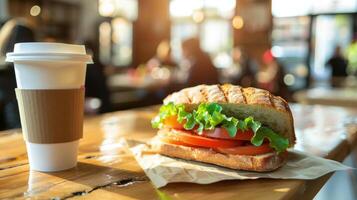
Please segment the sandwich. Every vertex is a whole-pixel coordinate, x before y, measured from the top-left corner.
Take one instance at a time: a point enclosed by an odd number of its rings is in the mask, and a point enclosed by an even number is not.
[[[156,136],[151,141],[151,147],[156,153],[171,157],[213,164],[233,169],[262,172],[272,171],[282,166],[287,160],[287,149],[295,144],[295,138],[292,114],[288,104],[283,98],[276,96],[265,90],[251,87],[245,88],[229,84],[222,85],[200,85],[183,89],[170,95],[164,99],[164,103],[160,108],[158,115],[151,121],[153,128],[159,129]]]

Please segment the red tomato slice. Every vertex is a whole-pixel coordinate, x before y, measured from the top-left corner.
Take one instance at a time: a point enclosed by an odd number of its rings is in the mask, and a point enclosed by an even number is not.
[[[268,145],[270,144],[262,144],[262,145],[257,147],[257,146],[252,145],[235,147],[231,148],[220,148],[214,149],[217,151],[221,153],[227,154],[242,155],[256,155],[268,153],[275,151]]]
[[[183,143],[183,145],[187,144],[189,146],[194,146],[208,148],[230,148],[239,146],[242,142],[240,141],[232,140],[214,139],[205,137],[182,132],[183,131],[175,131],[175,133],[169,135],[161,136],[163,141],[165,142],[182,145],[180,143]]]
[[[243,131],[239,131],[237,132],[235,137],[234,138],[230,137],[226,129],[222,128],[215,128],[215,129],[210,131],[208,130],[204,130],[202,133],[202,135],[207,137],[214,138],[224,139],[237,140],[241,140],[250,141],[254,134],[253,134],[252,130]]]
[[[180,124],[177,120],[177,116],[169,116],[171,117],[167,117],[164,121],[165,126],[169,127],[170,128],[182,130],[184,129],[183,127],[184,121],[183,124]]]

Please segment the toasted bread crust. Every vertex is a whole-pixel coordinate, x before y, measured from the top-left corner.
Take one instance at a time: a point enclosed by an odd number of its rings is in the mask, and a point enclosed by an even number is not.
[[[151,147],[154,151],[167,156],[189,160],[198,161],[212,164],[238,170],[254,171],[261,172],[273,171],[282,166],[286,162],[287,158],[287,153],[283,153],[279,154],[275,153],[269,153],[255,156],[241,155],[229,155],[216,152],[214,150],[194,147],[181,146],[162,142],[160,140],[154,139],[151,144]]]
[[[281,97],[272,95],[269,91],[252,87],[244,88],[243,87],[229,84],[225,84],[223,85],[200,85],[193,87],[183,89],[170,95],[164,99],[164,103],[172,102],[176,104],[190,104],[211,103],[215,102],[216,103],[244,104],[249,104],[262,105],[275,108],[275,109],[286,112],[290,112],[290,110],[287,102]]]
[[[276,117],[279,113],[280,119],[284,119],[283,126],[275,125],[276,131],[280,131],[280,133],[289,139],[290,147],[294,145],[296,140],[294,131],[293,118],[291,111],[287,102],[281,97],[272,95],[269,91],[251,87],[246,88],[229,84],[222,85],[200,85],[193,87],[183,89],[170,95],[163,100],[165,104],[172,102],[175,104],[185,104],[188,109],[194,109],[199,103],[218,103],[227,108],[226,110],[234,110],[237,106],[244,114],[244,108],[253,107],[257,110],[263,110],[267,112],[274,112]]]

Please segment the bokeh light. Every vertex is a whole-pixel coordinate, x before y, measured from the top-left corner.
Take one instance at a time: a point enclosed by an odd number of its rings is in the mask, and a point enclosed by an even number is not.
[[[239,29],[243,28],[244,24],[244,21],[242,17],[240,16],[235,16],[232,21],[232,25],[235,29]]]
[[[201,23],[204,19],[204,13],[201,11],[195,11],[192,16],[193,21],[197,23]]]
[[[33,16],[37,16],[41,13],[41,9],[40,6],[36,5],[35,5],[31,7],[30,11],[30,15]]]
[[[289,86],[291,86],[295,84],[295,79],[294,75],[290,74],[286,74],[284,77],[284,79],[283,79],[285,84]]]

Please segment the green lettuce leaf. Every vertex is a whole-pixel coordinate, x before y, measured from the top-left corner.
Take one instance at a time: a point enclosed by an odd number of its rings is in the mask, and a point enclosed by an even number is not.
[[[256,146],[260,146],[263,142],[265,138],[269,140],[270,142],[270,147],[274,148],[277,152],[282,152],[289,147],[289,140],[279,135],[272,130],[268,128],[263,126],[264,127],[260,127],[254,135],[251,140],[251,143]]]
[[[251,140],[251,143],[256,146],[260,146],[264,141],[264,139],[268,139],[270,142],[270,146],[276,150],[277,152],[281,152],[288,148],[289,144],[289,141],[269,128],[264,126],[259,122],[254,120],[251,116],[241,120],[237,119],[233,117],[228,117],[222,113],[223,107],[216,103],[203,103],[199,105],[197,109],[191,112],[187,112],[184,105],[180,104],[176,105],[171,102],[167,104],[160,107],[159,113],[151,122],[153,128],[164,128],[164,120],[168,117],[173,116],[177,116],[178,122],[183,123],[184,129],[189,130],[196,129],[197,132],[200,133],[205,130],[212,130],[219,126],[224,128],[228,133],[230,137],[235,137],[238,130],[245,131],[251,129],[254,133],[254,134]]]
[[[175,106],[173,103],[169,103],[169,104],[164,105],[160,107],[158,115],[152,119],[151,123],[153,128],[163,128],[164,124],[164,120],[168,117],[177,115],[180,107],[183,107],[184,110],[184,106],[183,105],[179,105]]]

